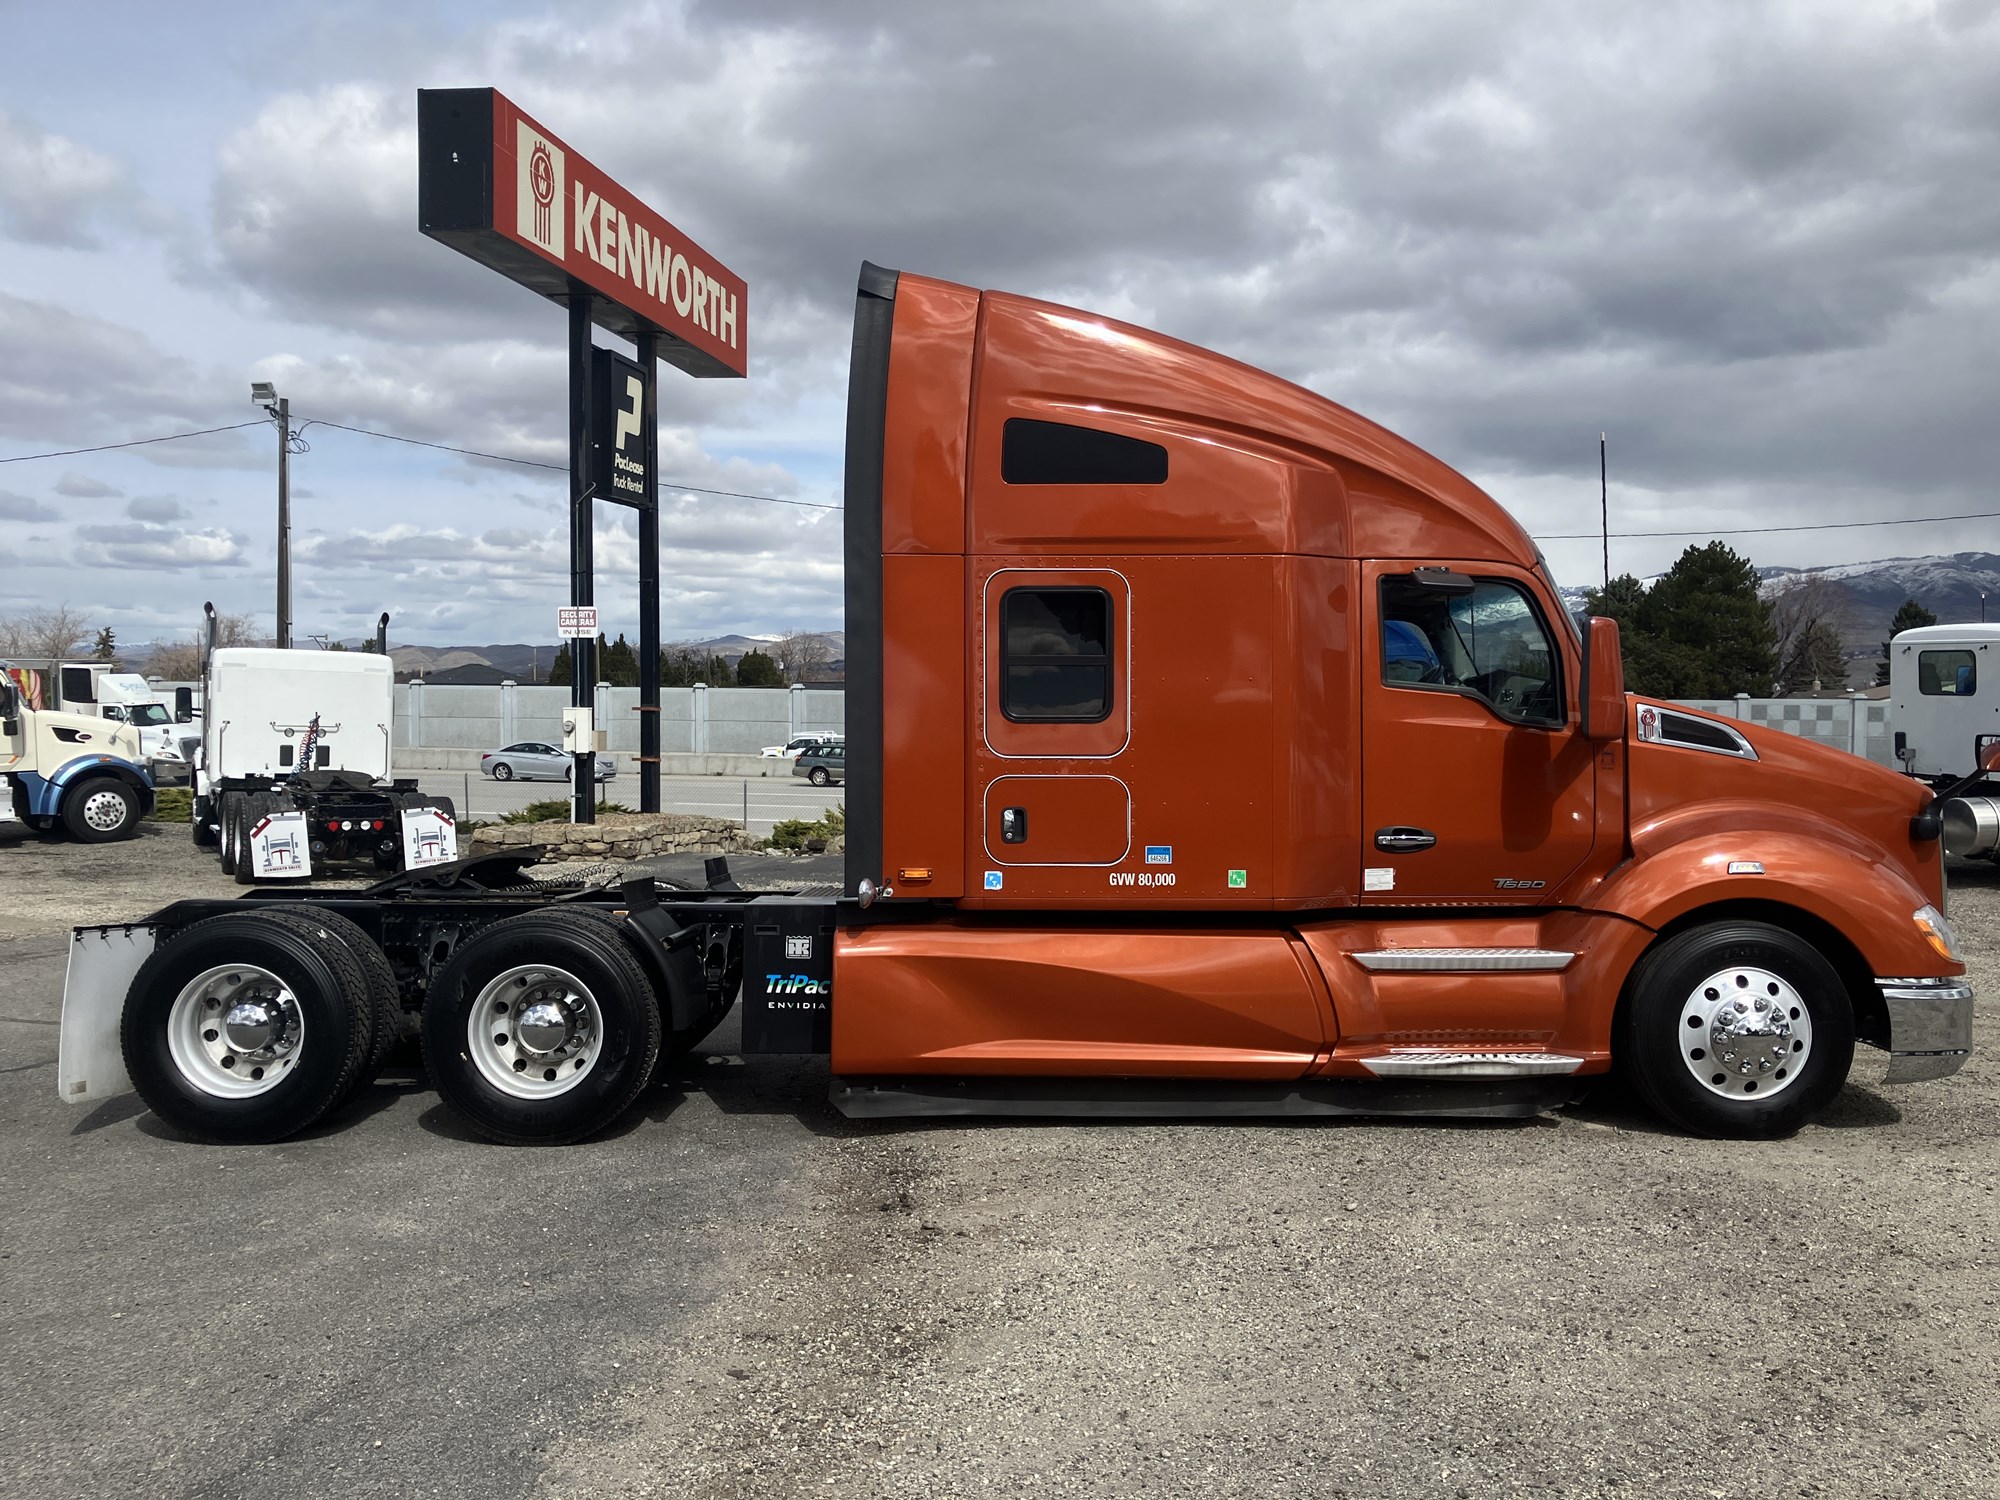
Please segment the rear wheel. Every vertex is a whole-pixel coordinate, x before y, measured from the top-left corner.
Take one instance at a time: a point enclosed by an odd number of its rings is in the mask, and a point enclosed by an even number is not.
[[[371,1017],[371,1039],[367,1058],[338,1103],[368,1087],[402,1037],[403,1019],[400,987],[389,961],[378,944],[358,924],[340,913],[315,906],[269,908],[265,914],[316,941],[339,943],[361,972],[367,987]]]
[[[261,911],[215,916],[184,929],[147,959],[132,982],[121,1018],[121,1044],[127,1070],[145,1103],[163,1120],[194,1135],[225,1142],[269,1142],[304,1130],[344,1097],[368,1059],[373,1040],[373,1005],[366,976],[342,943]]]
[[[65,790],[62,801],[62,817],[71,835],[82,843],[101,843],[135,837],[140,814],[138,797],[127,784],[113,776],[95,776],[81,781]]]
[[[808,773],[808,779],[813,786],[825,787],[830,781],[829,773],[824,767],[815,767]]]
[[[484,1135],[508,1144],[551,1145],[578,1141],[606,1127],[631,1105],[650,1078],[661,1044],[661,1016],[646,976],[609,919],[598,913],[557,908],[506,918],[463,941],[433,982],[422,1012],[422,1039],[426,1065],[442,1098]]]
[[[508,781],[513,779],[514,773],[510,765],[502,761],[491,768],[491,774],[496,781]]]
[[[236,841],[236,857],[234,862],[233,875],[237,884],[247,886],[254,884],[256,879],[256,862],[252,841],[252,831],[257,823],[276,803],[268,793],[246,793],[237,798]]]
[[[1730,922],[1689,929],[1660,944],[1641,961],[1621,1013],[1616,1052],[1640,1093],[1657,1112],[1681,1128],[1700,1135],[1755,1138],[1787,1135],[1818,1114],[1842,1087],[1851,1066],[1855,1037],[1852,1003],[1838,973],[1812,945],[1785,929],[1762,923]]]
[[[241,809],[242,793],[222,792],[217,799],[219,830],[219,863],[223,874],[234,874],[237,856],[236,821]]]

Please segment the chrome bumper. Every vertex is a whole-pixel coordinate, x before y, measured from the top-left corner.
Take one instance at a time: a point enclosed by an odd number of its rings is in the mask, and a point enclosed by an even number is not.
[[[1902,1083],[1942,1078],[1958,1071],[1969,1057],[1972,1045],[1973,989],[1964,978],[1879,978],[1875,981],[1889,1020],[1889,1064],[1883,1083]]]

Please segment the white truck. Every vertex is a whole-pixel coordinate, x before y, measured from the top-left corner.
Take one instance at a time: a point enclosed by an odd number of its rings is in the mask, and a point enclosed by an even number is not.
[[[93,660],[16,659],[9,664],[27,707],[36,711],[57,711],[129,724],[139,731],[140,755],[155,785],[179,785],[188,780],[188,765],[181,745],[176,717],[161,692],[138,674],[118,671],[112,662]]]
[[[39,707],[45,700],[27,688],[39,675],[31,669],[12,662],[0,662],[0,780],[4,782],[13,817],[40,831],[63,825],[79,841],[98,843],[133,837],[141,820],[154,806],[154,789],[134,727],[95,716]]]
[[[218,848],[223,870],[247,886],[261,879],[309,879],[317,862],[366,858],[385,871],[439,863],[456,857],[455,809],[450,799],[423,794],[416,781],[391,778],[393,667],[385,649],[387,615],[382,616],[375,653],[314,651],[254,647],[212,648],[205,652],[201,733],[193,768],[192,832],[196,845]]]
[[[2000,741],[2000,624],[1931,625],[1900,632],[1890,642],[1891,722],[1895,757],[1907,773],[1940,789],[1976,772],[1982,750]],[[1943,804],[1948,848],[2000,860],[2000,798],[1961,796]]]

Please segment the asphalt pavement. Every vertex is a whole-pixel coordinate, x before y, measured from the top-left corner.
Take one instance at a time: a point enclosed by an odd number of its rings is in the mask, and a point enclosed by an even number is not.
[[[829,1109],[819,1061],[736,1057],[733,1023],[669,1075],[610,1136],[569,1150],[508,1150],[470,1138],[408,1069],[305,1137],[274,1147],[219,1149],[177,1138],[130,1098],[71,1108],[54,1096],[56,1026],[69,922],[134,917],[181,893],[233,891],[176,829],[100,852],[33,838],[0,842],[0,1262],[8,1313],[0,1328],[0,1490],[23,1497],[583,1496],[1993,1496],[2000,1471],[2000,1066],[2000,1027],[1982,1004],[1974,1061],[1952,1080],[1888,1089],[1859,1072],[1823,1122],[1779,1143],[1702,1142],[1669,1133],[1611,1093],[1531,1123],[848,1123]],[[2000,987],[2000,869],[1957,867],[1951,910],[1985,996]]]

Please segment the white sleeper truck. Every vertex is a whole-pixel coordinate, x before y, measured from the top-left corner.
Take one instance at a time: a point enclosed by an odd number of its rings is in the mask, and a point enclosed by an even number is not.
[[[1940,790],[1976,772],[1981,752],[2000,741],[2000,624],[1930,625],[1900,632],[1890,642],[1891,721],[1895,756],[1906,772]],[[2000,860],[2000,797],[1959,796],[1943,805],[1947,844],[1954,852]]]
[[[385,653],[387,615],[382,616],[375,653],[314,651],[250,647],[209,649],[204,665],[201,737],[193,773],[193,837],[198,846],[218,847],[222,868],[246,886],[260,879],[304,879],[328,861],[366,859],[385,871],[441,863],[456,857],[455,809],[450,799],[426,795],[414,780],[392,779],[393,665]]]

